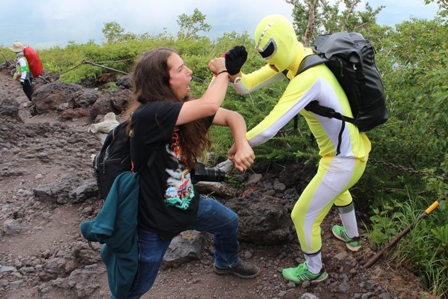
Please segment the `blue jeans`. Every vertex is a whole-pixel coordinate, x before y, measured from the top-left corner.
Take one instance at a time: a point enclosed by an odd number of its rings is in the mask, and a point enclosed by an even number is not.
[[[222,204],[212,199],[201,195],[198,212],[190,228],[199,231],[206,231],[213,234],[215,264],[219,268],[230,268],[236,265],[239,261],[238,251],[239,243],[237,238],[238,232],[238,217],[236,213]],[[139,227],[138,232],[139,260],[139,268],[130,291],[127,297],[129,299],[139,298],[151,288],[155,280],[162,262],[165,253],[172,239],[160,239],[158,235]],[[117,298],[112,295],[111,299]]]

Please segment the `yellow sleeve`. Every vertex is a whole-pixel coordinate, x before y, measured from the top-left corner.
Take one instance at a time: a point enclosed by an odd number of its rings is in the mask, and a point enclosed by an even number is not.
[[[263,143],[275,136],[279,130],[283,127],[308,104],[308,103],[317,98],[318,94],[320,91],[319,83],[316,76],[302,74],[291,80],[282,96],[269,114],[255,127],[248,132],[247,132],[246,136],[252,147]]]
[[[269,65],[266,65],[260,69],[249,74],[242,74],[242,77],[237,77],[232,85],[236,91],[240,94],[247,94],[254,91],[281,80],[287,78],[281,73],[279,73],[271,68]]]

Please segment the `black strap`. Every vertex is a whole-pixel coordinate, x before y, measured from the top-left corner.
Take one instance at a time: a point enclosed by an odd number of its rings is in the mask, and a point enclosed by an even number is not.
[[[147,163],[147,167],[150,168],[153,162],[156,155],[157,151],[159,148],[161,143],[160,142],[156,144],[151,153],[150,158],[149,158]]]
[[[154,160],[158,150],[160,148],[161,144],[161,142],[158,142],[154,147],[151,152],[151,154],[146,165],[149,169],[150,168]],[[140,171],[136,171],[139,173],[144,169],[144,165],[143,167],[141,167]]]
[[[339,113],[335,112],[335,110],[331,108],[320,105],[318,101],[313,101],[305,107],[306,110],[325,117],[332,118],[336,118],[343,121],[347,121],[353,124],[356,122],[353,118],[342,115]],[[302,61],[296,74],[297,75],[310,68],[317,65],[327,62],[328,60],[316,54],[312,54],[305,57]],[[362,70],[361,73],[362,76]]]
[[[338,135],[338,143],[336,152],[336,156],[340,154],[340,149],[342,138],[342,134],[345,128],[345,123],[346,121],[352,123],[354,123],[354,119],[343,115],[338,112],[336,112],[333,108],[322,106],[316,100],[311,102],[305,107],[306,110],[325,117],[332,118],[336,118],[342,121],[341,127],[340,131]]]
[[[328,62],[328,59],[322,57],[316,54],[312,54],[305,57],[304,58],[301,63],[296,74],[296,76],[301,73],[308,69],[317,65],[319,65]]]
[[[346,121],[351,123],[353,124],[355,123],[355,119],[351,118],[352,117],[345,116],[336,111],[332,108],[324,106],[321,106],[317,100],[310,102],[305,108],[306,110],[325,117],[332,118],[336,118],[342,121]]]
[[[305,108],[305,110],[309,111],[321,116],[331,118],[335,118],[341,120],[342,122],[340,131],[338,135],[338,144],[336,150],[336,156],[340,154],[340,149],[342,141],[342,135],[345,128],[345,122],[347,121],[353,124],[356,122],[353,118],[345,116],[338,112],[337,112],[332,108],[324,106],[321,106],[317,100],[316,100],[309,103]],[[324,63],[328,61],[327,59],[315,54],[313,54],[305,57],[302,61],[296,74],[297,75],[310,68]],[[294,120],[294,126],[296,129],[297,119],[297,114]]]
[[[320,64],[322,64],[328,61],[327,59],[320,56],[316,54],[312,54],[305,57],[304,58],[301,63],[295,76],[305,71],[310,68]],[[298,127],[298,115],[294,115],[294,129],[296,130]],[[308,105],[305,109],[320,115],[322,115],[318,113],[307,109]]]
[[[336,155],[337,157],[340,153],[340,149],[342,141],[342,135],[345,128],[345,120],[342,120],[342,123],[340,131],[338,135],[338,143],[336,153]],[[343,119],[345,117],[343,116],[342,115],[338,113],[338,114],[342,116]]]

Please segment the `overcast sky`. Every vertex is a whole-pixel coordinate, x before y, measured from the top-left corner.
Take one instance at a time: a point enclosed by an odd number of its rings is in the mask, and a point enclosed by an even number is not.
[[[221,1],[207,0],[37,0],[30,3],[6,0],[1,2],[0,11],[0,45],[9,46],[15,41],[20,41],[24,44],[40,48],[57,46],[66,47],[68,40],[82,45],[92,39],[99,44],[104,43],[102,29],[105,23],[115,21],[127,32],[139,34],[146,33],[156,35],[162,32],[164,27],[175,36],[179,28],[177,22],[178,16],[182,14],[192,15],[195,7],[206,16],[206,23],[210,24],[213,29],[206,35],[212,38],[219,37],[225,32],[233,32],[242,33],[246,30],[251,36],[257,24],[264,16],[274,13],[282,14],[291,19],[292,5],[288,4],[283,0],[227,0]],[[370,0],[369,3],[374,9],[381,5],[387,6],[378,16],[377,22],[381,25],[388,25],[392,26],[414,17],[428,19],[433,19],[437,11],[437,5],[424,5],[424,0]],[[364,4],[360,4],[357,9],[364,10]]]

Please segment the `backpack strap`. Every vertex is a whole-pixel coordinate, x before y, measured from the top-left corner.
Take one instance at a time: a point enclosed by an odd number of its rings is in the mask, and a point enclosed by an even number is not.
[[[296,76],[310,68],[324,63],[328,61],[327,59],[320,56],[316,54],[310,54],[312,55],[305,56],[301,63],[295,76]],[[294,129],[298,129],[298,115],[294,115]],[[306,108],[309,106],[307,106],[304,108],[308,111],[315,112]]]
[[[296,74],[296,76],[301,73],[310,68],[327,62],[329,60],[316,54],[312,54],[305,57],[304,58],[301,63]]]
[[[316,100],[309,103],[305,108],[306,110],[325,117],[331,118],[335,118],[339,119],[343,121],[347,121],[353,124],[356,123],[354,119],[350,117],[342,115],[339,113],[335,112],[335,110],[329,107],[321,106],[317,100]],[[302,61],[296,74],[296,76],[301,73],[310,68],[324,63],[328,61],[328,59],[322,57],[316,54],[312,54],[305,57]]]
[[[328,60],[316,54],[310,54],[312,55],[305,56],[300,65],[297,71],[295,76],[296,76],[310,68],[317,65],[325,63]],[[298,115],[294,115],[294,129],[296,130],[298,127]],[[287,70],[284,71],[285,77],[287,73]]]
[[[153,149],[147,163],[147,167],[150,168],[153,162],[157,152],[160,147],[161,143],[162,142],[158,142]]]
[[[146,165],[149,169],[150,168],[154,160],[158,150],[161,146],[162,142],[158,142],[154,147],[151,152],[151,154]],[[139,171],[136,171],[139,173],[144,169],[144,165]]]
[[[338,112],[337,112],[332,108],[324,106],[321,106],[317,100],[315,100],[311,102],[305,107],[306,110],[314,113],[324,117],[332,118],[336,118],[342,121],[341,128],[341,129],[338,135],[338,143],[336,151],[336,156],[340,154],[340,149],[342,138],[342,134],[345,128],[345,122],[347,121],[351,123],[354,123],[354,119],[343,115]]]
[[[311,102],[305,107],[306,110],[325,117],[332,118],[336,118],[344,122],[345,121],[355,124],[355,120],[353,118],[346,116],[343,115],[338,112],[337,112],[332,108],[320,105],[318,101],[316,100],[315,100]]]
[[[309,111],[318,115],[329,118],[336,118],[342,121],[341,129],[338,135],[338,143],[336,151],[336,156],[340,154],[340,149],[342,138],[342,134],[345,128],[345,122],[347,121],[353,124],[356,122],[353,118],[345,116],[338,112],[337,112],[332,108],[320,105],[318,101],[314,100],[305,106],[305,110]],[[302,61],[296,74],[296,76],[301,73],[310,68],[324,63],[329,60],[316,54],[312,54],[305,57]],[[296,125],[297,121],[296,118],[298,117],[296,114],[294,122],[295,128],[297,128]]]

